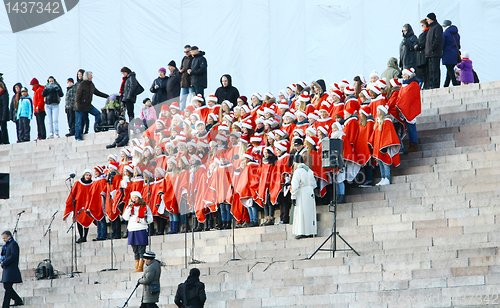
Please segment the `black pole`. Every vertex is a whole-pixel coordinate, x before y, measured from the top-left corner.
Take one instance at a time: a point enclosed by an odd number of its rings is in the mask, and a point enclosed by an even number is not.
[[[18,225],[20,218],[23,213],[25,213],[25,210],[22,211],[17,214],[18,216],[15,227],[13,233],[12,237],[15,239],[15,235],[17,234]]]
[[[189,203],[192,203],[187,206],[191,205],[192,207],[192,227],[194,226],[194,221],[196,214],[194,200],[192,193],[192,191],[194,179],[195,168],[193,166],[193,172],[191,176],[190,177],[190,193],[189,198],[191,202]],[[195,246],[194,228],[192,228],[191,227],[192,241],[192,245],[191,260],[188,264],[197,264],[204,263],[204,261],[197,260],[194,258]],[[185,230],[185,239],[187,243],[187,241],[187,227]],[[187,251],[185,251],[185,254],[187,254]],[[187,247],[187,244],[186,245],[185,247]],[[187,264],[186,267],[187,269]]]
[[[58,209],[52,216],[51,221],[44,235],[44,238],[47,234],[48,232],[49,236],[49,257],[48,259],[51,263],[51,226],[55,218],[55,216],[58,212]]]
[[[233,178],[229,176],[231,183],[231,190],[232,202],[230,205],[230,211],[232,218],[232,259],[227,260],[230,261],[237,261],[242,259],[237,259],[235,256],[235,225],[236,221],[234,216],[232,212],[231,214],[231,208],[234,206],[235,200],[234,194]],[[234,157],[233,160],[231,164],[232,166],[232,174],[234,177]]]
[[[102,271],[115,271],[118,269],[114,268],[113,256],[114,254],[113,237],[113,231],[111,227],[110,246],[110,250],[111,266],[110,268],[101,270]],[[105,200],[105,209],[110,199],[107,198],[110,196],[110,192],[111,186],[109,180],[108,183],[108,189]],[[111,226],[113,222],[112,221]]]

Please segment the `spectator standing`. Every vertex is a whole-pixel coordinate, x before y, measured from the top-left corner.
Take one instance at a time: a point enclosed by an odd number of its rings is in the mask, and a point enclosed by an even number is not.
[[[457,66],[460,70],[460,75],[459,79],[462,84],[466,84],[473,83],[475,82],[472,62],[469,58],[469,52],[465,51],[463,54],[462,58],[462,62],[460,62]]]
[[[88,114],[86,114],[83,120],[83,128],[84,134],[88,134],[89,128],[89,119]],[[75,84],[76,89],[81,81],[83,81],[83,75],[85,72],[85,70],[81,69],[77,71],[77,80]]]
[[[19,306],[24,305],[22,300],[13,288],[13,283],[22,283],[22,278],[21,273],[18,266],[19,262],[19,252],[20,254],[19,246],[12,236],[11,231],[5,231],[2,233],[2,237],[5,243],[2,247],[1,256],[1,266],[3,269],[2,278],[2,282],[4,285],[5,293],[2,308],[10,307],[10,302],[12,298],[16,304],[12,306]]]
[[[128,67],[122,67],[121,71],[123,75],[123,79],[122,84],[120,90],[121,97],[121,101],[125,104],[130,122],[134,117],[134,105],[138,94],[138,83],[136,77],[136,73],[131,71]]]
[[[157,115],[155,109],[152,105],[151,101],[149,98],[145,98],[143,102],[144,106],[141,111],[140,118],[142,120],[142,124],[147,128],[154,124],[157,119]]]
[[[460,56],[459,52],[460,48],[460,36],[458,32],[458,28],[449,20],[443,20],[443,27],[444,30],[443,35],[443,51],[442,64],[446,66],[447,71],[445,80],[444,87],[448,87],[451,82],[455,86],[460,85],[460,82],[456,80],[454,68],[459,62],[459,58]]]
[[[234,106],[236,106],[238,97],[240,96],[238,89],[232,85],[232,78],[229,74],[225,74],[220,78],[220,82],[222,86],[217,89],[215,93],[215,97],[216,96],[218,100],[218,104],[222,104],[223,101],[226,100],[230,101],[233,105]]]
[[[161,106],[161,104],[167,101],[167,88],[168,78],[166,75],[166,69],[162,67],[158,71],[158,73],[159,77],[154,80],[152,85],[149,92],[154,93],[154,94],[152,98],[152,105],[155,106],[155,110],[159,113]]]
[[[101,124],[101,115],[99,111],[92,104],[93,94],[104,98],[108,98],[108,95],[96,89],[92,81],[93,76],[91,71],[86,71],[83,76],[83,81],[79,83],[76,91],[75,102],[75,140],[83,140],[82,134],[83,130],[83,120],[89,113],[95,116],[96,123]]]
[[[179,71],[181,75],[180,109],[184,110],[186,106],[186,102],[188,98],[188,95],[195,92],[191,86],[191,78],[189,74],[188,75],[188,70],[191,69],[191,66],[193,58],[191,55],[191,46],[187,44],[184,48],[185,57],[183,57]]]
[[[32,99],[28,95],[28,91],[24,86],[21,90],[21,96],[19,99],[18,104],[16,110],[16,114],[13,115],[13,119],[15,119],[18,124],[19,131],[18,136],[18,142],[25,142],[30,141],[30,121],[33,115],[33,106]]]
[[[416,77],[421,89],[427,89],[428,85],[428,70],[427,63],[425,55],[425,48],[426,38],[429,28],[429,26],[425,18],[420,21],[420,23],[422,28],[422,32],[419,36],[415,48],[417,54],[416,57]]]
[[[10,118],[9,105],[9,94],[7,90],[6,86],[4,83],[0,83],[0,144],[9,144],[8,132],[7,127],[7,122],[8,122]]]
[[[411,68],[416,66],[416,52],[414,48],[417,42],[417,37],[416,37],[412,28],[410,24],[406,24],[403,26],[402,33],[403,37],[402,41],[400,45],[400,61],[399,66],[403,69]]]
[[[182,77],[179,71],[176,66],[175,60],[171,60],[167,66],[170,72],[170,75],[168,79],[167,86],[167,100],[177,100],[180,95],[181,87],[181,81]]]
[[[156,256],[154,252],[150,251],[146,251],[143,256],[144,261],[146,266],[144,269],[143,276],[138,280],[138,284],[144,284],[142,299],[140,308],[159,308],[156,304],[159,300],[160,292],[160,287],[161,265],[159,261],[155,259]]]
[[[46,114],[45,109],[45,104],[44,99],[42,95],[44,88],[43,86],[39,85],[39,81],[35,78],[33,78],[30,83],[34,92],[33,97],[33,101],[34,111],[37,123],[37,132],[38,136],[36,140],[42,140],[46,139],[46,133],[45,122],[44,122]]]
[[[60,86],[52,75],[47,79],[47,84],[42,92],[42,96],[45,97],[45,108],[47,113],[48,119],[49,129],[50,133],[48,138],[51,139],[55,137],[59,139],[58,120],[59,108],[60,98],[64,95]]]
[[[185,282],[178,285],[174,301],[178,307],[197,307],[195,308],[203,307],[206,300],[205,285],[199,280],[200,272],[198,268],[191,268],[189,275]]]
[[[188,73],[191,77],[191,85],[194,91],[194,94],[196,95],[200,94],[204,98],[204,89],[207,88],[208,81],[207,80],[207,61],[205,57],[204,58],[205,52],[200,50],[197,46],[191,46],[191,54],[193,58],[190,69],[188,69]]]
[[[67,83],[67,90],[65,98],[65,110],[67,117],[69,132],[66,136],[67,137],[74,136],[75,134],[75,115],[74,106],[76,98],[76,91],[77,87],[74,83],[74,79],[72,78],[68,78]]]
[[[427,59],[428,71],[428,77],[429,85],[428,89],[439,88],[440,86],[440,65],[439,63],[443,53],[443,29],[437,21],[435,13],[429,13],[426,18],[426,20],[429,25],[429,29],[426,37],[425,50],[425,55]]]
[[[394,57],[392,57],[388,60],[387,65],[387,69],[381,73],[381,78],[386,80],[387,81],[391,79],[398,78],[401,76],[401,71],[398,66],[398,60]]]
[[[22,95],[21,93],[22,85],[21,83],[16,83],[13,88],[13,93],[14,93],[11,100],[10,109],[10,118],[16,125],[16,131],[17,141],[20,142],[20,137],[19,135],[20,131],[19,124],[19,120],[17,116],[18,105]]]

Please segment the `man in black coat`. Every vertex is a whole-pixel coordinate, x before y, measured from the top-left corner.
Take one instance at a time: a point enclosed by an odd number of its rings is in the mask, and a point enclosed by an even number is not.
[[[177,100],[178,102],[178,98],[180,94],[181,88],[181,81],[182,77],[179,71],[176,66],[175,60],[171,60],[167,66],[170,72],[170,75],[167,84],[167,100]]]
[[[122,86],[120,90],[121,97],[121,101],[125,104],[129,118],[129,123],[134,117],[134,105],[136,101],[138,94],[143,93],[138,90],[139,84],[136,78],[136,73],[131,71],[128,67],[122,67],[121,71],[123,75],[123,79]]]
[[[155,111],[159,114],[161,108],[160,104],[164,103],[167,99],[167,86],[168,78],[166,75],[166,69],[162,67],[158,71],[159,77],[154,80],[152,86],[151,84],[150,92],[154,94],[151,101],[152,102],[152,106],[155,106]]]
[[[428,13],[426,20],[429,25],[429,29],[426,37],[425,50],[425,55],[427,59],[428,65],[428,77],[429,89],[438,88],[440,87],[440,60],[442,56],[443,48],[443,30],[441,26],[437,21],[435,13]]]
[[[235,107],[237,104],[237,100],[240,95],[238,90],[236,87],[232,86],[232,77],[228,74],[226,74],[221,77],[220,82],[222,86],[217,89],[215,93],[216,98],[217,97],[219,106],[224,100],[226,100],[230,101]]]
[[[9,95],[6,87],[4,83],[0,83],[0,144],[9,144],[8,132],[7,127],[7,123],[10,119],[9,106]]]
[[[191,268],[190,272],[188,277],[184,283],[179,284],[177,290],[174,301],[178,307],[182,307],[203,308],[206,300],[205,285],[199,280],[200,272],[198,268]]]
[[[185,57],[183,57],[179,71],[181,74],[181,91],[180,95],[181,95],[179,104],[180,110],[184,110],[186,106],[186,102],[188,97],[190,93],[193,93],[193,89],[191,86],[191,78],[189,74],[188,75],[188,70],[191,69],[191,66],[193,58],[191,55],[191,46],[187,44],[184,48]]]
[[[10,231],[5,231],[1,234],[5,243],[2,247],[1,256],[0,258],[1,262],[1,266],[3,269],[2,278],[2,282],[4,285],[5,293],[2,308],[6,308],[10,307],[10,302],[12,298],[16,306],[23,305],[23,301],[15,291],[13,288],[13,283],[22,283],[22,277],[18,266],[19,262],[19,247],[16,241],[15,242]]]
[[[424,19],[420,22],[422,29],[422,33],[418,37],[417,44],[413,47],[416,51],[416,76],[422,89],[427,89],[428,84],[427,61],[425,55],[425,46],[428,29],[429,28],[426,20]]]
[[[402,70],[416,67],[416,52],[414,48],[417,42],[417,38],[410,24],[405,24],[402,31],[403,35],[402,41],[400,45],[400,60],[399,65]]]
[[[194,89],[195,95],[200,94],[204,97],[204,89],[207,88],[208,81],[207,80],[207,61],[204,56],[205,52],[199,50],[197,46],[191,46],[191,54],[193,58],[191,65],[191,68],[187,71],[191,78],[191,85]]]

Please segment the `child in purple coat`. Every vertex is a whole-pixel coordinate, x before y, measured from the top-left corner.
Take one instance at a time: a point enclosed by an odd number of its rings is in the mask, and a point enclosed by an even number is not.
[[[457,65],[457,66],[460,70],[460,74],[459,81],[460,81],[462,85],[472,83],[474,83],[473,68],[472,62],[469,58],[469,52],[465,51],[464,51],[462,55],[462,62],[458,64]]]

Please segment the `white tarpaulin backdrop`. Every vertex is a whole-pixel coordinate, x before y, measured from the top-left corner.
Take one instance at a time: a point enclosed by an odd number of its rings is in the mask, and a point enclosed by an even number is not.
[[[496,80],[500,65],[497,60],[498,42],[494,34],[500,26],[500,0],[462,0],[448,1],[426,0],[407,1],[329,0],[128,0],[81,0],[76,7],[59,18],[37,27],[13,34],[5,10],[0,7],[0,68],[10,93],[14,83],[19,81],[26,86],[34,76],[44,84],[48,76],[53,75],[65,89],[67,77],[76,77],[76,71],[81,68],[94,71],[94,83],[99,90],[109,94],[118,92],[121,82],[120,67],[127,66],[137,73],[137,78],[146,90],[138,99],[135,110],[139,114],[143,98],[152,96],[148,90],[160,67],[165,67],[172,58],[180,66],[184,44],[198,45],[207,54],[209,83],[205,95],[212,94],[219,85],[220,75],[227,73],[232,75],[234,84],[244,96],[253,92],[277,92],[291,83],[323,79],[329,84],[362,73],[366,78],[374,68],[381,73],[386,67],[387,60],[392,56],[399,58],[402,25],[411,23],[417,36],[422,32],[418,22],[430,12],[435,12],[439,22],[448,19],[458,26],[461,35],[462,51],[468,50],[481,81]],[[61,135],[68,133],[64,108],[60,108],[59,118]],[[96,97],[93,104],[98,108],[102,107],[105,100]],[[11,142],[15,142],[14,125],[9,123]],[[36,123],[32,120],[32,137],[36,139]]]

